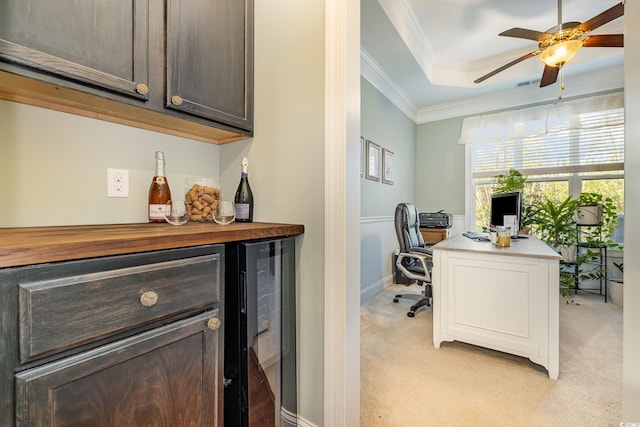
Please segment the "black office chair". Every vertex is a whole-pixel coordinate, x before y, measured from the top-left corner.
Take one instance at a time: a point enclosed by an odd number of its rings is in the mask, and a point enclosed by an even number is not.
[[[432,302],[431,272],[432,266],[432,252],[424,242],[419,229],[419,214],[417,209],[412,203],[399,203],[396,208],[394,220],[400,251],[396,260],[396,266],[404,276],[411,280],[416,280],[419,285],[426,285],[421,295],[415,294],[396,294],[392,302],[398,303],[399,298],[419,298],[417,302],[411,306],[407,316],[414,317],[417,310],[424,306],[431,306]]]

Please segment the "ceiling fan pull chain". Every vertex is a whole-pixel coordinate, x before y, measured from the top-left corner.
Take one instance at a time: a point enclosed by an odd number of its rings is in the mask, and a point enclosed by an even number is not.
[[[562,66],[560,66],[560,91],[558,97],[559,100],[562,100],[563,96],[563,92],[565,88],[564,81],[564,67]]]

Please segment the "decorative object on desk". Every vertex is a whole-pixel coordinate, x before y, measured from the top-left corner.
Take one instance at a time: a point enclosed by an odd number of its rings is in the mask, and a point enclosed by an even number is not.
[[[185,197],[190,215],[190,221],[195,222],[213,222],[213,210],[217,207],[220,196],[220,189],[219,178],[215,177],[189,177],[185,179]]]
[[[233,201],[224,200],[219,202],[217,207],[213,211],[213,218],[216,223],[223,225],[229,224],[234,221],[235,217],[235,209]]]
[[[392,151],[383,148],[383,160],[382,164],[383,168],[383,173],[382,182],[384,183],[393,185],[395,173],[394,154]]]
[[[509,247],[511,242],[511,227],[505,226],[498,226],[495,228],[496,232],[496,246],[501,247]]]
[[[167,203],[167,208],[165,211],[165,219],[169,224],[176,225],[182,225],[188,222],[190,217],[186,201],[182,200],[169,200]]]
[[[492,244],[497,245],[497,231],[495,227],[491,225],[489,227],[489,237]]]
[[[366,144],[366,164],[366,178],[375,181],[380,181],[381,148],[379,145],[367,139]]]

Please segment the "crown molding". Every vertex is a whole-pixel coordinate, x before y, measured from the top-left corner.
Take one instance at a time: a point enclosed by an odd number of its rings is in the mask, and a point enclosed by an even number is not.
[[[416,122],[417,106],[413,104],[400,88],[395,85],[388,75],[368,53],[365,49],[361,47],[360,52],[361,76],[367,80],[402,112],[414,122]]]

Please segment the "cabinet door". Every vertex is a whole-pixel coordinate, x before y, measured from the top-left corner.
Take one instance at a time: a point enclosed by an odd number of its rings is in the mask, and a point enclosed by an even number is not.
[[[222,335],[217,320],[218,310],[214,310],[149,331],[58,361],[16,374],[17,413],[17,426],[140,426],[144,425],[163,426],[219,426],[222,419],[222,360],[219,354]]]
[[[149,0],[126,0],[105,2],[101,0],[9,0],[0,2],[0,60],[26,67],[39,73],[146,100],[148,88],[149,50],[148,6]],[[56,80],[44,76],[44,81]]]
[[[252,0],[167,0],[167,91],[166,107],[220,122],[246,130],[252,130],[253,109],[253,9]]]

